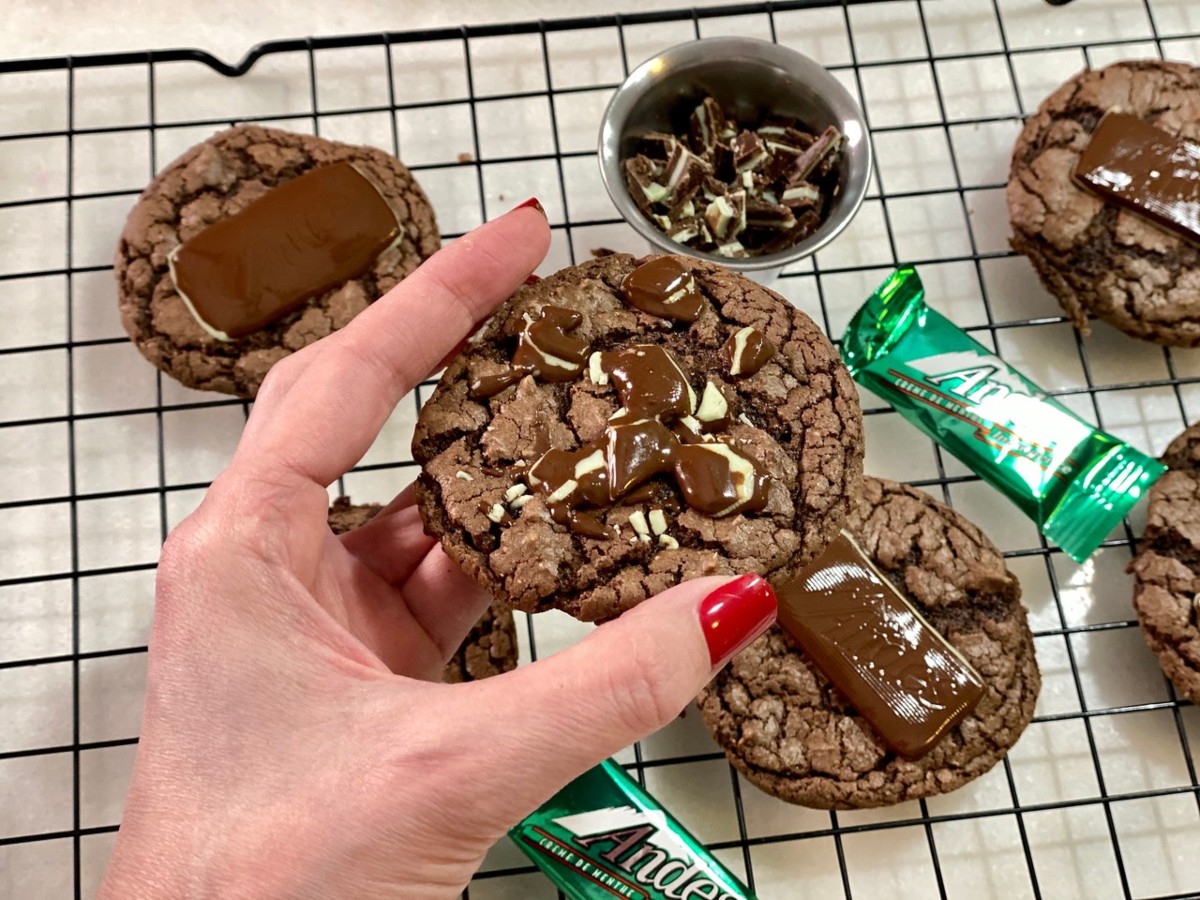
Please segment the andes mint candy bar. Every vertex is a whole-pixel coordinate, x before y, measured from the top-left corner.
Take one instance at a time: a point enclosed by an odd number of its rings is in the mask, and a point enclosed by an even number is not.
[[[234,216],[212,224],[170,252],[168,262],[176,290],[202,327],[219,340],[230,341],[252,334],[303,305],[306,301],[364,273],[403,233],[396,214],[373,183],[348,162],[315,168],[269,191]]]
[[[849,534],[842,532],[817,559],[790,581],[775,586],[779,604],[778,625],[794,637],[815,665],[878,732],[888,746],[908,759],[923,756],[978,705],[985,692],[984,681],[959,652],[931,626],[865,554]]]
[[[855,314],[843,338],[842,355],[854,379],[893,405],[898,412],[1008,497],[1075,561],[1083,563],[1166,468],[1162,464],[1080,418],[925,303],[922,282],[912,267],[894,272]]]
[[[1180,138],[1126,113],[1110,112],[1101,119],[1079,159],[1074,174],[1076,181],[1106,201],[1128,210],[1169,232],[1193,243],[1200,243],[1200,143]]]
[[[570,900],[748,900],[755,897],[714,858],[695,837],[611,759],[581,775],[508,832],[511,839]]]

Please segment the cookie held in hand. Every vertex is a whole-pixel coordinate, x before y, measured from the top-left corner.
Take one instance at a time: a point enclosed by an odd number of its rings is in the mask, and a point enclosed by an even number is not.
[[[521,290],[502,306],[447,369],[420,413],[412,451],[423,469],[415,488],[424,525],[465,572],[498,598],[529,613],[557,607],[586,622],[607,619],[684,580],[697,576],[756,572],[772,580],[804,567],[839,533],[861,485],[862,425],[856,390],[834,348],[812,320],[770,290],[714,264],[673,256],[639,259],[617,253],[561,271]]]

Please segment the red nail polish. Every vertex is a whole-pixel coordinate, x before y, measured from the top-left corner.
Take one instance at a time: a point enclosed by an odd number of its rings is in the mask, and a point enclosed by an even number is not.
[[[546,218],[546,214],[544,209],[536,197],[532,197],[515,207],[514,210],[517,210],[530,207],[537,209]]]
[[[720,587],[704,598],[699,607],[699,619],[709,650],[714,670],[719,668],[766,630],[775,621],[777,613],[776,596],[767,581],[755,574],[746,574]]]
[[[540,276],[534,274],[529,275],[523,284],[528,285],[532,285],[537,283],[541,280]]]

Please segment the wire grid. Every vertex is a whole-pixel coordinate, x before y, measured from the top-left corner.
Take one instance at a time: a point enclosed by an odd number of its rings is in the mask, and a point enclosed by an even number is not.
[[[19,897],[84,896],[93,891],[111,846],[137,735],[156,544],[196,503],[234,444],[250,405],[181,388],[137,358],[117,325],[109,264],[93,247],[109,248],[145,177],[215,128],[248,119],[383,146],[407,161],[430,193],[447,241],[536,192],[549,211],[555,238],[544,272],[587,257],[591,247],[644,250],[599,188],[592,143],[600,108],[631,65],[673,42],[720,33],[746,33],[788,43],[826,63],[864,103],[878,157],[872,190],[854,225],[831,248],[785,272],[776,287],[838,337],[856,306],[899,260],[920,265],[934,303],[1086,418],[1154,453],[1200,411],[1200,361],[1195,353],[1137,343],[1103,329],[1081,340],[1006,243],[1003,193],[1010,141],[1041,96],[1077,68],[1129,56],[1196,57],[1200,15],[1187,0],[1091,0],[1062,11],[1018,0],[799,1],[432,31],[286,41],[260,46],[235,66],[193,49],[0,63],[0,304],[13,331],[0,338],[0,454],[9,475],[0,485],[0,720],[0,890]],[[869,471],[923,486],[984,525],[1023,582],[1046,684],[1032,725],[1002,766],[958,792],[881,811],[826,813],[792,807],[758,793],[728,768],[692,713],[619,758],[762,897],[1200,897],[1200,872],[1190,858],[1200,831],[1200,716],[1161,678],[1131,619],[1126,565],[1142,522],[1125,522],[1086,565],[1077,567],[1001,503],[977,477],[907,426],[880,400],[865,393]],[[375,448],[332,489],[362,500],[386,500],[415,475],[407,446],[427,382],[399,409]],[[509,846],[498,845],[463,897],[554,897],[551,886]],[[524,621],[523,662],[571,643],[586,628],[550,614]],[[355,78],[332,77],[326,61],[346,52],[377,90],[364,103]],[[103,173],[90,164],[107,152],[116,162]]]

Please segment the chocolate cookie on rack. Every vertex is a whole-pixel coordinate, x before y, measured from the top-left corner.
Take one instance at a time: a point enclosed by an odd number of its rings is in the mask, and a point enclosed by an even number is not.
[[[437,225],[427,199],[407,168],[385,152],[255,125],[243,125],[219,133],[184,153],[151,181],[130,213],[117,248],[115,264],[121,322],[146,359],[187,386],[253,398],[273,363],[343,326],[440,248]]]
[[[1088,334],[1088,312],[1131,335],[1162,344],[1184,346],[1200,345],[1200,233],[1187,234],[1180,226],[1200,227],[1200,170],[1196,162],[1200,137],[1200,68],[1181,62],[1136,59],[1078,73],[1050,95],[1027,121],[1014,147],[1006,196],[1013,230],[1012,248],[1029,257],[1047,290],[1055,295],[1077,328]],[[1169,177],[1174,165],[1156,165],[1177,156],[1191,173],[1182,179]]]
[[[862,423],[856,391],[834,348],[813,322],[780,296],[717,265],[675,256],[642,258],[615,253],[560,272],[522,289],[502,306],[447,369],[420,413],[413,444],[414,458],[423,466],[415,490],[424,525],[468,574],[502,600],[529,613],[557,607],[587,622],[610,618],[680,581],[701,575],[757,572],[774,580],[802,567],[838,535],[861,485]]]
[[[517,665],[518,649],[514,620],[510,610],[493,605],[473,627],[454,656],[446,665],[443,676],[445,682],[456,683],[484,678],[514,669]],[[383,508],[377,504],[353,504],[348,496],[337,497],[329,511],[328,520],[331,530],[336,534],[342,534],[366,524]]]
[[[1162,458],[1169,470],[1150,488],[1147,521],[1141,545],[1129,569],[1135,576],[1134,603],[1143,635],[1163,670],[1183,696],[1195,703],[1200,703],[1200,422],[1190,426],[1169,445]]]
[[[994,545],[966,518],[916,489],[881,479],[866,478],[861,505],[851,515],[844,538],[795,580],[774,585],[780,600],[780,622],[733,659],[704,690],[698,701],[704,722],[736,768],[759,789],[790,802],[826,810],[883,806],[950,791],[983,774],[1005,755],[1031,719],[1040,687],[1040,675],[1018,583]]]

